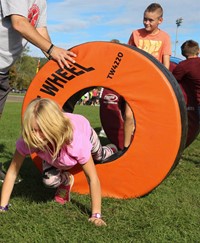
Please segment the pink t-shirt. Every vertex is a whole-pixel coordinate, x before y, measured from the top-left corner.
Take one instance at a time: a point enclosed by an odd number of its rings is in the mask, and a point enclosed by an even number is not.
[[[148,33],[143,27],[142,29],[140,29],[133,31],[129,39],[129,40],[128,44],[134,46],[138,47],[138,48],[143,50],[154,56],[154,57],[162,63],[163,63],[163,55],[171,55],[171,45],[170,36],[165,32],[161,30],[156,34],[155,35],[149,34]]]
[[[89,159],[91,155],[91,153],[92,145],[90,141],[91,131],[91,127],[89,122],[86,118],[81,115],[68,113],[64,113],[70,120],[73,126],[73,140],[70,145],[67,145],[63,146],[59,154],[58,158],[55,159],[57,160],[52,161],[52,159],[49,153],[41,151],[37,149],[33,149],[29,150],[23,139],[23,138],[18,139],[16,143],[16,148],[21,155],[25,156],[30,154],[36,152],[39,157],[55,167],[61,169],[68,169],[72,167],[78,163],[81,164],[85,164]]]

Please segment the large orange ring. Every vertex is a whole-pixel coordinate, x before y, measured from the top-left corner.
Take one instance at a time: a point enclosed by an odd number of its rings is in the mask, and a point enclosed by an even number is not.
[[[124,145],[124,117],[123,119],[124,111],[124,103],[123,98],[118,94],[112,90],[104,89],[101,96],[100,103],[100,115],[102,126],[109,140],[121,149],[123,149]],[[198,110],[196,102],[196,98],[191,99],[192,95],[190,94],[191,90],[188,83],[183,84],[179,83],[182,92],[186,103],[188,119],[188,130],[186,143],[186,147],[190,145],[194,141],[198,135],[200,130],[198,112]],[[181,59],[174,57],[170,57],[170,70],[172,73],[174,69],[181,60]],[[190,97],[188,100],[188,96]]]
[[[187,129],[187,116],[186,109],[182,94],[173,76],[157,61],[148,54],[136,48],[125,45],[108,42],[89,42],[73,47],[71,50],[77,54],[76,64],[72,65],[70,69],[66,68],[62,71],[54,61],[49,61],[38,73],[32,82],[25,96],[22,111],[22,115],[28,103],[37,96],[50,98],[58,102],[61,106],[74,94],[82,89],[94,86],[100,86],[111,89],[122,95],[129,104],[134,113],[136,121],[136,130],[134,136],[134,140],[126,153],[112,162],[103,164],[97,164],[96,167],[101,183],[103,196],[119,198],[130,198],[142,196],[148,193],[160,184],[172,169],[177,162],[184,148],[186,139]],[[88,185],[84,174],[79,166],[75,166],[71,171],[75,176],[75,183],[73,187],[73,191],[83,194],[89,193]],[[41,165],[41,160],[35,154],[31,157],[39,168]]]

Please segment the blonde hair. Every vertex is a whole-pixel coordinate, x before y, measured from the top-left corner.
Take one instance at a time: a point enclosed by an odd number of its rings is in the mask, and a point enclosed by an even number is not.
[[[25,142],[29,148],[37,148],[42,151],[46,151],[49,152],[53,160],[55,160],[59,153],[59,152],[63,145],[67,144],[68,145],[70,144],[73,138],[73,130],[72,125],[69,119],[64,115],[62,110],[57,103],[50,99],[44,98],[37,98],[30,102],[24,114],[22,122],[22,136]],[[44,139],[39,136],[38,133],[34,132],[33,125],[35,121],[44,137]]]

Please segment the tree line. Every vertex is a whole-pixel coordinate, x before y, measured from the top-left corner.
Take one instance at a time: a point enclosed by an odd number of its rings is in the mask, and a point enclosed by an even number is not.
[[[11,68],[9,74],[10,85],[12,89],[19,90],[26,90],[33,79],[37,72],[48,60],[46,57],[41,58],[29,56],[29,47],[25,48],[21,56],[15,63]]]

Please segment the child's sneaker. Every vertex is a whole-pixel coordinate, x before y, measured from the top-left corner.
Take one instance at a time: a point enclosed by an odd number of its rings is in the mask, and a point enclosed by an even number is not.
[[[72,187],[74,183],[74,176],[68,172],[64,172],[65,174],[68,178],[68,180],[66,184],[61,184],[57,189],[54,199],[55,201],[61,204],[65,204],[65,203],[70,201],[70,192]]]

